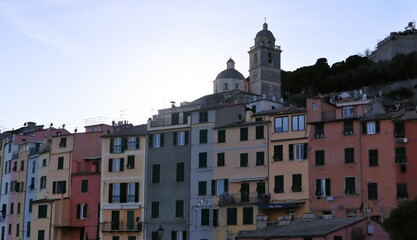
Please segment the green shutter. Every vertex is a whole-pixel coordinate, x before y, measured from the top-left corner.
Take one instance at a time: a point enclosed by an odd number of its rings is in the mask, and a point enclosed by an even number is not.
[[[109,152],[112,153],[113,153],[114,145],[114,140],[112,137],[110,140],[110,147]]]
[[[289,144],[289,160],[294,160],[294,145],[293,144]]]
[[[109,195],[108,193],[109,198],[108,202],[111,203],[112,203],[113,193],[113,185],[111,182],[109,185]]]

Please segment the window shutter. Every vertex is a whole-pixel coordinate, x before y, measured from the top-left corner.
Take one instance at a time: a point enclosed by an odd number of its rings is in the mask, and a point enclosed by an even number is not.
[[[294,160],[294,145],[293,144],[289,144],[289,160]]]
[[[62,193],[66,193],[66,181],[63,181],[62,184]]]
[[[77,204],[77,219],[80,219],[81,218],[80,213],[81,209],[81,205],[79,204]]]
[[[211,195],[214,195],[212,196],[216,195],[216,180],[211,180]]]
[[[124,171],[124,158],[121,158],[120,161],[120,171]]]
[[[326,191],[326,195],[329,195],[327,196],[331,195],[331,183],[329,178],[327,178],[325,179]]]
[[[126,199],[127,195],[127,184],[125,183],[121,183],[120,186],[120,201],[121,203],[125,203],[127,198]]]
[[[177,144],[177,138],[178,134],[179,133],[175,132],[173,134],[173,145],[176,146]]]
[[[139,184],[137,181],[135,184],[135,202],[139,202]]]
[[[87,210],[88,204],[86,204],[85,203],[84,208],[83,215],[84,213],[83,218],[87,218]]]
[[[113,193],[113,185],[111,182],[109,185],[109,195],[108,193],[109,198],[108,202],[111,203],[112,203]]]
[[[136,137],[136,149],[139,149],[140,147],[140,138],[138,137]]]
[[[185,143],[187,146],[188,142],[188,131],[185,131]]]
[[[112,137],[110,140],[110,147],[109,152],[112,153],[113,153],[114,145],[114,140]]]
[[[112,170],[113,164],[113,159],[111,158],[109,159],[108,172],[112,172],[113,168]]]
[[[152,148],[153,146],[153,135],[149,135],[148,138],[149,148]]]
[[[362,122],[362,133],[365,134],[367,133],[367,122]]]
[[[126,138],[122,138],[121,142],[122,140],[121,152],[124,152],[127,148],[127,139]]]
[[[163,147],[164,145],[164,133],[160,133],[160,146]]]
[[[307,159],[308,144],[306,143],[304,143],[304,154],[303,159]]]
[[[380,131],[380,122],[378,121],[376,121],[375,124],[376,133],[379,133]]]
[[[320,196],[322,195],[321,192],[322,194],[321,186],[322,188],[321,179],[316,179],[316,196]]]
[[[228,179],[225,179],[224,182],[224,191],[227,192],[228,192]]]
[[[54,181],[53,184],[53,190],[52,191],[54,195],[56,192],[56,186],[57,182]]]

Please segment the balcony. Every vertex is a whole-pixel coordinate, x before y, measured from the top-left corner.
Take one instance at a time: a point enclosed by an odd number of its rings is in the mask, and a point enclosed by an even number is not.
[[[100,223],[100,231],[105,232],[142,232],[142,222],[126,222],[121,221],[117,222],[104,222]]]
[[[270,196],[269,194],[258,194],[257,192],[247,193],[241,193],[231,194],[226,192],[224,193],[219,195],[219,200],[218,205],[222,206],[224,205],[245,204],[252,204],[269,202]]]
[[[406,158],[404,157],[406,156],[397,156],[395,159],[395,163],[401,165],[406,164],[407,162]]]

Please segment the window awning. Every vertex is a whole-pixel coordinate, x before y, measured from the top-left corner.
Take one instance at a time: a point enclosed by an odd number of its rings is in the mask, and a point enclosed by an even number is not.
[[[264,180],[267,178],[265,177],[250,177],[246,178],[242,178],[230,179],[229,182],[240,182],[255,181],[259,181]]]
[[[301,207],[299,206],[305,203],[303,202],[282,202],[280,203],[261,203],[259,206],[260,209],[291,209]]]

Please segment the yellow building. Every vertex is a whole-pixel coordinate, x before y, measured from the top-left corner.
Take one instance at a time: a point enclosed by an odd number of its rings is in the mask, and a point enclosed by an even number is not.
[[[142,223],[144,218],[143,203],[144,205],[145,167],[145,151],[146,147],[145,143],[146,125],[133,126],[128,124],[123,124],[116,127],[116,131],[102,137],[101,201],[100,218],[100,239],[107,240],[111,240],[116,238],[120,240],[136,240],[143,239],[143,228]]]
[[[243,120],[234,124],[215,128],[216,143],[214,153],[214,179],[212,185],[216,194],[219,196],[218,202],[219,206],[219,229],[217,239],[233,239],[239,231],[246,230],[252,230],[256,228],[256,223],[255,218],[258,214],[258,204],[267,198],[267,184],[268,170],[267,166],[268,144],[268,129],[266,121],[259,121],[253,118],[247,118],[248,122]]]

